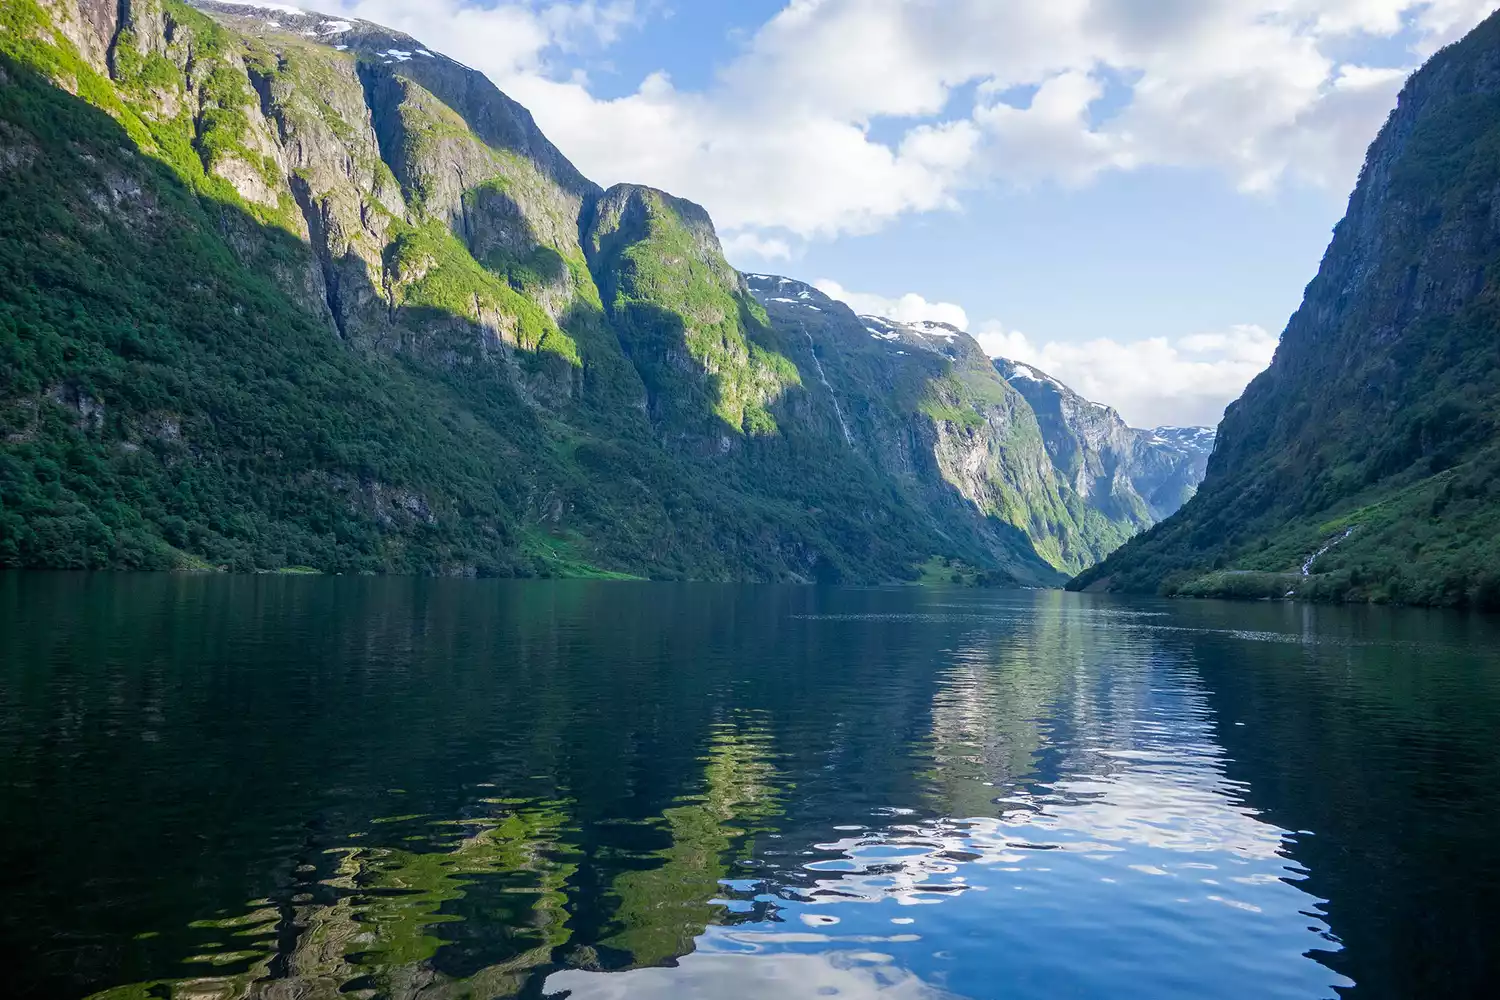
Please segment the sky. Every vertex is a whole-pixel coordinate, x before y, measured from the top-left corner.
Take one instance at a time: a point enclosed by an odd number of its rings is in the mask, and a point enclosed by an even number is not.
[[[1500,6],[1495,0],[327,0],[317,6],[395,27],[484,73],[532,111],[543,131],[596,183],[647,183],[706,206],[736,267],[808,280],[860,310],[906,320],[938,319],[968,330],[990,352],[1040,367],[1139,426],[1216,424],[1223,409],[1269,361],[1343,211],[1363,157],[1411,70]]]

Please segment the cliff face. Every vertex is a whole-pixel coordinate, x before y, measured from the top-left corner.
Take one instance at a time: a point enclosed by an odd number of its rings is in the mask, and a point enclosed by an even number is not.
[[[938,323],[906,324],[860,315],[808,285],[776,275],[749,275],[749,284],[802,372],[813,371],[812,396],[821,403],[820,432],[896,485],[937,529],[1006,565],[1032,551],[1057,570],[1072,571],[1091,565],[1135,530],[1090,504],[1052,469],[1036,415],[1025,399],[1000,376],[974,339],[953,327]]]
[[[910,578],[933,557],[966,562],[994,581],[1052,586],[1108,551],[1133,529],[1057,479],[1032,410],[957,330],[879,327],[799,285],[789,298],[729,267],[706,211],[662,192],[626,184],[605,192],[578,173],[521,108],[479,74],[378,25],[277,8],[171,0],[9,0],[0,11],[0,202],[10,229],[0,259],[0,437],[0,565],[184,567],[511,574],[613,572],[710,579],[879,581]]]
[[[757,308],[739,274],[725,260],[711,220],[701,207],[649,188],[623,184],[609,190],[594,205],[586,232],[587,252],[600,281],[604,304],[625,349],[646,383],[648,412],[663,438],[692,450],[728,453],[747,435],[773,435],[778,427],[770,408],[801,380],[797,367],[763,343],[764,313]]]
[[[1216,446],[1217,431],[1210,427],[1190,427],[1164,426],[1139,433],[1134,458],[1132,480],[1139,494],[1143,497],[1156,520],[1163,520],[1173,514],[1195,495],[1206,474],[1208,463]]]
[[[1165,427],[1147,431],[1130,427],[1115,410],[1103,404],[1089,401],[1056,379],[1032,367],[1005,359],[995,360],[996,370],[1023,395],[1037,415],[1049,456],[1059,475],[1085,500],[1109,518],[1141,531],[1176,512],[1195,492],[1204,475],[1216,436],[1212,429]]]
[[[1288,324],[1274,362],[1226,413],[1205,483],[1181,514],[1078,581],[1078,585],[1211,592],[1248,581],[1205,577],[1210,570],[1257,572],[1267,578],[1261,588],[1322,597],[1488,605],[1500,594],[1493,548],[1496,513],[1496,403],[1500,398],[1496,266],[1500,261],[1500,24],[1493,16],[1463,40],[1438,54],[1408,82],[1392,115],[1370,150],[1357,188],[1301,307]]]

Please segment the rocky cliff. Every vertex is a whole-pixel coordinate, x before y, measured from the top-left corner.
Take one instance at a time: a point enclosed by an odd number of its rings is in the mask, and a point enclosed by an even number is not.
[[[1395,110],[1372,146],[1345,215],[1299,310],[1290,320],[1273,363],[1227,411],[1203,487],[1182,512],[1075,582],[1080,587],[1252,596],[1300,596],[1482,606],[1499,604],[1500,455],[1495,447],[1500,398],[1500,283],[1500,16],[1492,16],[1461,41],[1439,53],[1406,84]]]
[[[821,431],[830,443],[842,443],[891,483],[949,537],[962,538],[1004,564],[1028,550],[1041,554],[1051,566],[1068,571],[1087,567],[1129,537],[1135,528],[1092,504],[1052,469],[1037,416],[1024,397],[1001,378],[976,341],[956,328],[938,323],[905,324],[856,313],[805,283],[776,275],[749,275],[750,287],[801,370],[814,373],[813,397],[825,407]]]
[[[1114,521],[1145,529],[1176,512],[1195,492],[1204,475],[1216,434],[1211,428],[1165,427],[1147,431],[1130,427],[1113,408],[1086,399],[1051,376],[1031,366],[999,358],[994,364],[1003,377],[1024,396],[1037,416],[1050,459],[1059,475],[1085,500]]]
[[[605,192],[579,173],[519,106],[477,73],[379,25],[282,8],[171,0],[8,0],[0,10],[0,209],[8,230],[0,262],[0,565],[492,574],[621,573],[670,578],[881,581],[913,578],[932,559],[963,563],[994,582],[1053,585],[1101,556],[1134,530],[1058,479],[1032,409],[957,330],[877,328],[804,287],[784,296],[728,266],[706,211],[663,192],[626,184]]]

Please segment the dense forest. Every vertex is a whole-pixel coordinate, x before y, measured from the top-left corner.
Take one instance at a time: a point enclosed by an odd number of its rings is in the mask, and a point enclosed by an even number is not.
[[[1273,363],[1226,412],[1204,484],[1178,514],[1075,580],[1072,587],[1204,596],[1386,602],[1500,608],[1500,247],[1500,17],[1492,16],[1466,38],[1438,54],[1408,82],[1392,115],[1372,147],[1344,218],[1299,311],[1292,317]]]
[[[581,175],[516,105],[480,75],[378,25],[235,5],[157,0],[13,0],[0,9],[0,213],[7,225],[0,269],[0,566],[479,575],[627,575],[659,578],[874,582],[944,578],[1055,587],[1142,527],[1095,504],[1055,469],[1034,412],[966,336],[883,341],[842,304],[827,302],[830,324],[789,312],[727,264],[706,211],[659,191],[626,185],[605,192]]]

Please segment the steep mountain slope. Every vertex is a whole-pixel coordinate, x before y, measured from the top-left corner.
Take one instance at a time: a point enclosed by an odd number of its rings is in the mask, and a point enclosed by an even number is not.
[[[877,581],[912,578],[934,558],[964,562],[995,582],[1053,586],[1121,541],[1125,534],[1056,481],[1030,410],[964,337],[910,365],[845,309],[839,329],[869,356],[846,350],[816,325],[776,320],[726,261],[704,210],[646,187],[597,188],[545,139],[526,112],[478,74],[382,27],[279,8],[171,0],[8,0],[0,10],[0,287],[0,566],[314,568],[327,571],[515,574],[621,572],[670,578]],[[862,426],[852,404],[862,391],[872,416]]]
[[[1111,519],[1145,529],[1176,512],[1195,492],[1204,475],[1215,437],[1213,429],[1165,427],[1152,431],[1130,428],[1116,411],[1106,405],[1089,401],[1056,379],[1032,367],[1005,359],[997,359],[994,364],[1003,377],[1024,396],[1036,414],[1055,470],[1088,502]]]
[[[1183,511],[1075,582],[1076,587],[1267,596],[1293,592],[1306,597],[1480,606],[1500,605],[1500,292],[1500,16],[1492,16],[1461,41],[1438,54],[1406,84],[1393,114],[1372,147],[1345,216],[1299,311],[1292,317],[1272,365],[1226,413],[1204,485]]]
[[[1025,552],[1040,553],[1053,568],[1075,571],[1091,564],[1125,540],[1135,528],[1105,516],[1057,478],[1048,459],[1035,415],[1024,399],[1000,377],[975,340],[953,327],[934,323],[908,325],[854,314],[848,307],[801,282],[773,275],[748,275],[751,290],[764,307],[788,357],[817,378],[811,396],[823,408],[821,427],[824,438],[873,468],[939,531],[971,553],[976,550],[1009,567]]]
[[[647,541],[611,533],[598,561],[622,566],[656,549],[666,565],[689,558],[667,513],[611,484],[579,485],[574,469],[549,452],[545,413],[523,400],[530,378],[570,382],[580,363],[577,346],[505,282],[480,269],[447,229],[403,205],[408,196],[379,149],[364,84],[378,90],[381,70],[295,34],[278,35],[274,49],[179,4],[17,1],[2,8],[0,122],[3,157],[4,277],[0,561],[13,565],[160,567],[206,561],[246,569],[309,564],[323,569],[501,573],[567,570],[566,548],[542,537],[551,526],[609,522],[620,498]],[[415,173],[417,157],[390,157]]]
[[[1132,458],[1130,476],[1137,492],[1145,501],[1155,521],[1161,521],[1172,515],[1194,496],[1205,475],[1217,438],[1216,429],[1209,427],[1162,426],[1149,430],[1137,430],[1136,444]]]

